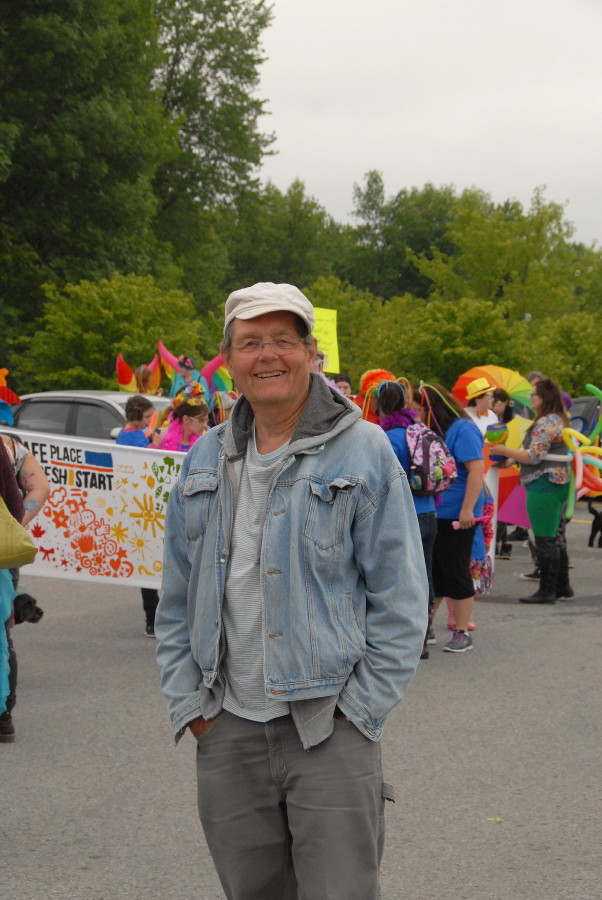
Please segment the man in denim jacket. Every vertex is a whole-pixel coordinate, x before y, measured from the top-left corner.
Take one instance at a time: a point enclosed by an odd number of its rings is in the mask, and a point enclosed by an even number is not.
[[[196,736],[199,815],[226,896],[237,900],[301,898],[305,900],[370,900],[379,896],[378,875],[384,840],[384,799],[392,799],[392,789],[383,782],[379,741],[387,717],[404,694],[418,664],[427,623],[427,580],[414,506],[405,477],[382,430],[360,419],[360,410],[311,371],[316,352],[313,306],[296,287],[264,282],[232,293],[226,303],[222,352],[240,396],[229,419],[198,441],[184,460],[178,485],[170,499],[166,522],[163,591],[155,626],[164,691],[177,740],[187,728]]]

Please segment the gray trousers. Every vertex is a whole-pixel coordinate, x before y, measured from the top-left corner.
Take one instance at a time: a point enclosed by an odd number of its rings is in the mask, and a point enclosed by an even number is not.
[[[380,745],[363,737],[353,724],[335,720],[333,734],[322,743],[304,752],[291,716],[281,717],[265,724],[244,720],[223,710],[209,731],[197,738],[198,807],[203,830],[226,897],[230,900],[377,900],[379,896],[379,869],[384,843],[384,798],[393,799],[390,787],[383,784]]]

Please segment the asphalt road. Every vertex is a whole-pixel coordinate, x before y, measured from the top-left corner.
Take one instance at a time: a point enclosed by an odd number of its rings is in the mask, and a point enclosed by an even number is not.
[[[436,624],[438,643],[420,666],[409,693],[390,720],[383,741],[386,780],[395,784],[399,802],[387,805],[387,846],[382,874],[383,900],[481,900],[598,900],[602,895],[600,804],[602,641],[602,550],[586,548],[590,517],[581,508],[568,533],[576,600],[551,607],[524,607],[516,599],[532,586],[516,577],[530,568],[525,547],[515,543],[511,561],[498,561],[494,591],[476,605],[475,651],[458,655],[440,652],[447,635],[443,609]],[[28,577],[24,578],[46,612],[41,624],[16,626],[20,671],[15,744],[1,744],[0,896],[16,900],[173,900],[219,900],[222,896],[195,813],[194,741],[188,735],[175,750],[159,687],[153,641],[144,638],[140,595],[138,589]]]

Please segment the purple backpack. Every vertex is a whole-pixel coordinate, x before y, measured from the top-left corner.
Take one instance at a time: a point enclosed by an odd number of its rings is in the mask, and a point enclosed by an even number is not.
[[[442,438],[423,424],[417,422],[407,426],[406,437],[410,460],[408,479],[412,493],[418,496],[431,496],[448,489],[457,478],[457,469],[456,464],[448,448]]]

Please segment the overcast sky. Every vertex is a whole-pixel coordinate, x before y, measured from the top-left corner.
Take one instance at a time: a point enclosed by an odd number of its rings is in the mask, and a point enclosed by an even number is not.
[[[513,197],[528,207],[534,188],[546,184],[546,200],[567,204],[566,217],[576,226],[576,240],[602,243],[602,0],[341,0],[272,0],[273,24],[264,32],[263,47],[268,60],[263,64],[260,96],[266,99],[269,116],[261,120],[262,130],[275,132],[277,155],[267,160],[261,174],[284,192],[296,177],[337,221],[350,221],[353,188],[370,168],[382,172],[388,197],[405,187],[452,184],[459,190],[475,186],[487,192],[497,203]]]

